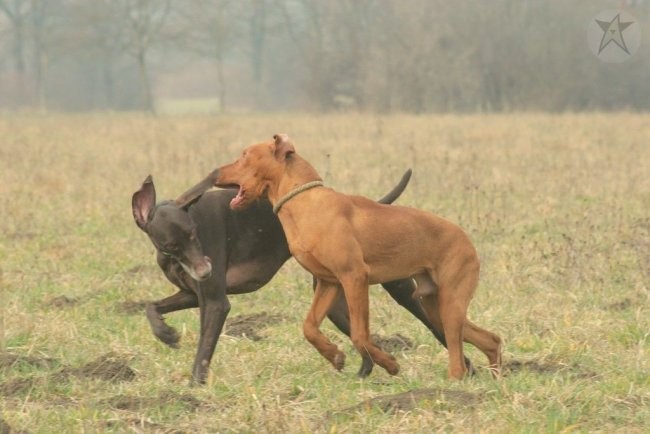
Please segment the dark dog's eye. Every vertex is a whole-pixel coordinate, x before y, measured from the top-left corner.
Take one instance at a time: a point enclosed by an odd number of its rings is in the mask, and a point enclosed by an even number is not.
[[[162,250],[160,250],[160,253],[164,255],[165,256],[169,257],[173,257],[174,256],[170,253],[166,251]]]

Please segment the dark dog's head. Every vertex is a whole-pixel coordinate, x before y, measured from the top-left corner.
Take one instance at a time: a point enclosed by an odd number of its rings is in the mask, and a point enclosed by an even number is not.
[[[147,234],[157,250],[158,254],[178,262],[182,267],[194,280],[201,281],[207,279],[211,273],[212,266],[209,258],[205,256],[196,232],[196,226],[187,210],[190,205],[200,198],[201,194],[182,195],[177,199],[156,204],[156,194],[152,177],[148,176],[139,190],[134,193],[132,199],[132,210],[134,219],[138,227]]]

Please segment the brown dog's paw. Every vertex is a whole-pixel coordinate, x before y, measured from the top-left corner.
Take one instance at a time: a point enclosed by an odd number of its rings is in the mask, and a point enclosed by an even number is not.
[[[384,367],[389,374],[392,375],[396,375],[400,372],[400,367],[398,363],[394,361],[394,357],[393,356],[391,363],[387,363]]]
[[[332,362],[333,366],[339,371],[340,371],[344,368],[345,362],[345,355],[342,351],[338,351],[334,357],[333,361]]]

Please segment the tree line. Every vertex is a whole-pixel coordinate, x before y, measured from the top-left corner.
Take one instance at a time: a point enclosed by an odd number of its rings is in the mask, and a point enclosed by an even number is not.
[[[215,98],[221,110],[353,110],[379,112],[491,112],[525,110],[650,110],[650,1],[546,0],[195,0],[0,0],[0,109],[99,110],[154,110],[160,94]],[[639,50],[624,63],[606,63],[597,58],[588,47],[585,28],[599,11],[619,7],[633,15],[641,29],[642,40]]]

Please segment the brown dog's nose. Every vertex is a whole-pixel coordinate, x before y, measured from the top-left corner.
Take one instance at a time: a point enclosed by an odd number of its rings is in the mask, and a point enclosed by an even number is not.
[[[275,140],[276,145],[284,142],[288,142],[289,140],[289,138],[287,134],[282,133],[278,133],[273,136],[274,142]]]

